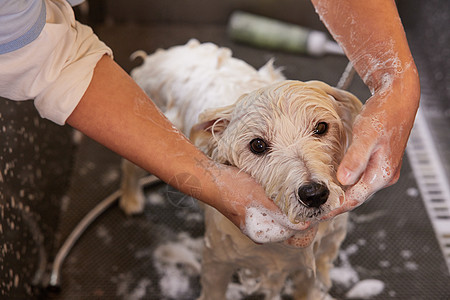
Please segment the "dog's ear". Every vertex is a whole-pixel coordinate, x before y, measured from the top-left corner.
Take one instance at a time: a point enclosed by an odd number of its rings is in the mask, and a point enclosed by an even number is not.
[[[199,115],[199,122],[191,128],[190,135],[190,140],[206,154],[215,160],[222,163],[226,162],[224,158],[222,160],[217,153],[218,143],[224,131],[230,123],[231,115],[236,105],[234,104],[228,106],[206,110]]]

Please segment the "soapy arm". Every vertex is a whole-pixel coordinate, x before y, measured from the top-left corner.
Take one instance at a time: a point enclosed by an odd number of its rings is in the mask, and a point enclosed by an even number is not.
[[[281,216],[275,220],[278,224],[299,230],[304,229],[308,224],[291,224],[287,218],[282,214],[273,202],[268,199],[262,187],[258,184],[247,174],[235,168],[215,163],[207,157],[199,150],[180,132],[172,125],[134,81],[108,56],[104,56],[95,67],[94,74],[91,82],[80,102],[66,122],[97,141],[172,185],[183,193],[188,194],[216,208],[242,230],[247,229],[246,218],[247,212],[250,207],[263,207],[272,214]],[[190,176],[195,178],[196,185],[185,179]]]
[[[341,208],[331,213],[328,217],[347,211],[361,204],[375,192],[394,183],[398,180],[403,155],[419,104],[420,91],[418,75],[395,4],[393,0],[371,1],[349,0],[312,0],[316,11],[335,39],[341,46],[359,74],[372,93],[355,122],[353,128],[353,141],[339,167],[337,175],[340,182],[348,187],[345,201]]]

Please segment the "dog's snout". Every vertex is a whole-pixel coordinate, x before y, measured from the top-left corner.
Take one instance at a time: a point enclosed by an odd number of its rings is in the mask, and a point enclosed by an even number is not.
[[[318,208],[327,201],[329,195],[329,191],[327,187],[322,183],[316,182],[306,184],[302,185],[298,190],[299,201],[307,207],[313,207]]]

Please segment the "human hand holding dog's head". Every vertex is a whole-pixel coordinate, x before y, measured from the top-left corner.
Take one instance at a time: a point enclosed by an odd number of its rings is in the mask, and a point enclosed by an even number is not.
[[[353,141],[340,164],[337,174],[338,180],[347,187],[341,207],[326,216],[328,218],[353,209],[362,204],[372,195],[379,190],[395,184],[399,178],[403,155],[413,124],[419,101],[419,88],[417,73],[409,77],[395,80],[389,89],[380,89],[368,100],[353,126]]]
[[[288,217],[268,198],[262,186],[258,183],[249,175],[234,167],[217,164],[212,170],[216,170],[217,174],[216,176],[220,195],[217,195],[216,200],[212,205],[232,222],[245,234],[256,243],[280,242],[289,239],[297,233],[306,230],[310,226],[310,222],[302,222],[295,224],[290,222]]]

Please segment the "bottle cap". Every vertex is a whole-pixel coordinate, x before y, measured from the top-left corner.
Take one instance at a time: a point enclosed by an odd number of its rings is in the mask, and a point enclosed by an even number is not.
[[[329,40],[327,36],[324,32],[312,30],[309,35],[307,42],[307,52],[312,55],[320,56],[326,54],[334,54],[345,55],[344,51],[340,47],[336,42]]]

